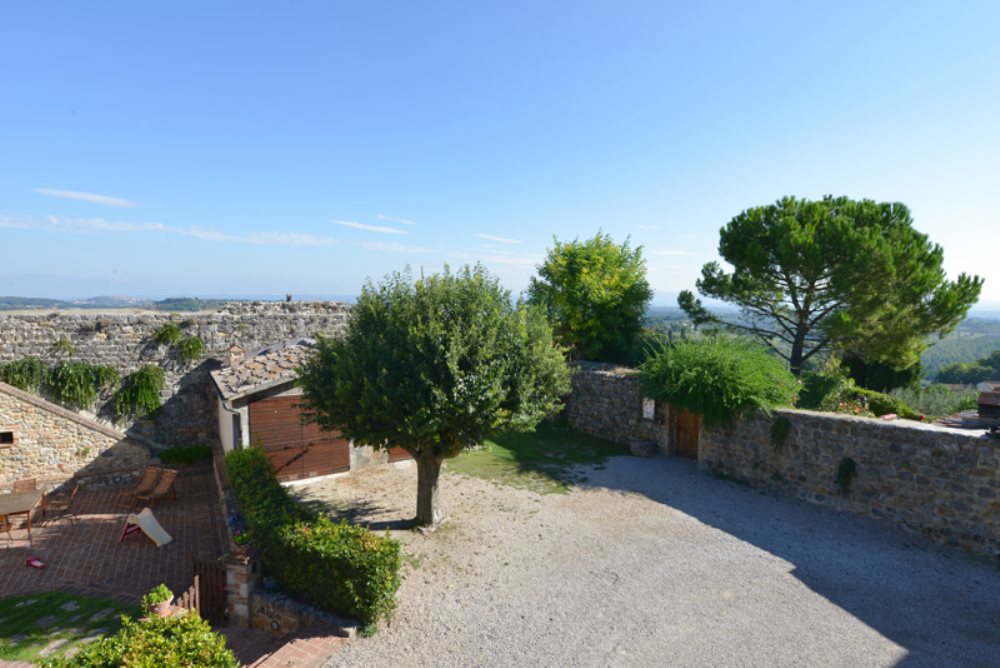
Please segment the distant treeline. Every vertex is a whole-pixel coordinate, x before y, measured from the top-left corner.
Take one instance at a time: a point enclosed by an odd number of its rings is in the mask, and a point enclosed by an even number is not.
[[[82,300],[66,300],[5,296],[0,296],[0,311],[7,310],[91,309],[134,308],[178,312],[206,310],[215,310],[222,306],[227,300],[191,298],[169,298],[161,300],[149,300],[121,297],[98,297]]]

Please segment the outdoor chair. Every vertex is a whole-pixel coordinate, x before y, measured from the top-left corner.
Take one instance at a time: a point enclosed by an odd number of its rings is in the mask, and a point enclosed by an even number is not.
[[[119,492],[115,504],[115,508],[131,509],[135,504],[137,496],[141,494],[148,494],[156,485],[162,471],[159,467],[151,466],[147,466],[143,472],[137,484],[131,490]]]
[[[163,469],[155,487],[147,493],[141,494],[137,494],[135,497],[136,502],[145,502],[149,505],[156,501],[165,497],[170,493],[170,497],[176,499],[176,492],[174,488],[174,482],[179,472],[172,469]]]
[[[47,494],[44,499],[42,504],[44,521],[49,522],[53,522],[64,519],[68,519],[72,523],[76,521],[77,517],[70,509],[79,488],[77,484],[73,484],[72,489],[68,491],[57,492]]]
[[[13,489],[14,493],[35,491],[37,487],[37,479],[22,479],[14,482]]]
[[[6,533],[8,538],[8,548],[11,541],[12,543],[13,539],[11,532],[13,528],[13,525],[5,515],[0,515],[0,532]]]

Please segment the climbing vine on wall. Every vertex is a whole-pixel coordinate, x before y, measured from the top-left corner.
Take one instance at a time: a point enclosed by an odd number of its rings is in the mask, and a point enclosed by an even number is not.
[[[38,391],[47,376],[47,368],[41,360],[31,357],[27,357],[7,363],[0,364],[0,380],[25,391]]]
[[[164,386],[164,373],[160,367],[153,365],[147,365],[132,373],[126,377],[122,386],[115,396],[115,412],[119,417],[130,416],[141,417],[157,409],[160,405],[160,393]]]
[[[93,365],[81,362],[67,361],[58,364],[48,371],[45,383],[47,393],[57,401],[72,408],[83,409],[90,408],[100,395],[108,391],[118,384],[119,373],[111,367]]]

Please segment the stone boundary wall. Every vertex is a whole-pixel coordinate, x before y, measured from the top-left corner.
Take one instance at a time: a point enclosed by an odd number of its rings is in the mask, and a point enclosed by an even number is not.
[[[705,469],[817,503],[888,519],[903,527],[949,545],[959,545],[972,552],[1000,556],[1000,441],[986,438],[981,430],[960,430],[906,421],[891,421],[795,410],[780,410],[771,419],[759,414],[744,420],[731,429],[702,430],[699,448],[699,464]],[[855,461],[856,471],[846,494],[840,494],[837,471],[844,457]],[[780,446],[772,442],[772,425],[774,420],[788,420],[789,434]]]
[[[69,314],[59,312],[11,315],[0,312],[0,363],[34,356],[51,365],[64,359],[111,366],[124,376],[146,364],[156,364],[164,369],[167,380],[156,422],[147,420],[119,426],[166,445],[187,445],[216,439],[215,392],[209,371],[218,366],[212,359],[224,359],[227,348],[235,342],[251,353],[269,344],[319,333],[334,335],[342,332],[351,306],[338,302],[231,302],[215,313]],[[153,335],[163,324],[176,321],[185,334],[200,336],[205,345],[204,358],[187,369],[174,349],[153,342]],[[111,404],[107,402],[96,411],[102,419],[112,419]],[[74,348],[72,353],[62,352],[55,346],[64,339]]]
[[[639,387],[638,372],[634,369],[607,364],[583,362],[574,365],[571,394],[567,402],[565,413],[571,427],[579,431],[615,442],[629,445],[638,440],[650,441],[656,444],[662,454],[674,454],[671,433],[672,416],[668,405],[656,403],[653,419],[643,418],[643,397]]]
[[[701,429],[698,464],[708,471],[815,503],[885,519],[934,540],[988,556],[1000,556],[1000,440],[986,438],[981,430],[960,430],[908,421],[892,421],[798,410],[779,410],[770,418],[757,414],[728,429]],[[657,404],[655,420],[643,419],[638,377],[636,371],[605,365],[581,364],[576,371],[566,413],[572,428],[624,444],[639,438],[659,443],[662,454],[673,454],[671,439],[673,410]],[[856,473],[845,496],[839,493],[837,471],[845,456],[855,461]],[[788,421],[788,435],[778,447],[772,441],[772,424],[775,419]]]

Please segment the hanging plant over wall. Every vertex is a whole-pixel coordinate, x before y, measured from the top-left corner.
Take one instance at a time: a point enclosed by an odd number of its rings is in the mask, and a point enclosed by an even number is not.
[[[127,376],[121,388],[115,395],[115,413],[120,417],[130,416],[141,417],[156,410],[160,405],[160,393],[164,386],[164,373],[160,367],[153,365],[147,365],[132,373]]]
[[[197,335],[189,335],[182,338],[177,342],[176,347],[185,365],[189,365],[201,357],[204,351],[204,343]]]
[[[106,392],[118,384],[119,373],[111,367],[93,365],[81,362],[66,361],[58,364],[48,372],[45,384],[49,395],[57,401],[69,407],[80,409],[90,408],[96,400],[99,394]]]
[[[154,334],[154,341],[159,344],[164,345],[175,345],[181,338],[182,334],[180,326],[174,322],[168,322],[158,328]]]
[[[0,380],[25,391],[33,391],[37,392],[45,380],[48,372],[47,368],[41,360],[31,357],[0,364]]]

